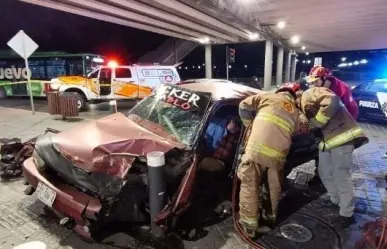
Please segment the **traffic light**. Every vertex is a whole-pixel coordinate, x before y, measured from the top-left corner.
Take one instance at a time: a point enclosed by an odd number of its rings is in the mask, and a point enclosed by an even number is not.
[[[229,61],[230,63],[234,63],[235,61],[235,49],[231,48],[229,50]]]

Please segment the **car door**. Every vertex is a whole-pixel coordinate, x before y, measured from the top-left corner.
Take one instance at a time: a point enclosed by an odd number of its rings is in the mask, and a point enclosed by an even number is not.
[[[114,92],[116,98],[137,98],[138,96],[139,87],[137,77],[134,70],[131,69],[133,68],[127,67],[119,67],[115,68],[115,76],[112,81],[113,82],[113,86]]]
[[[97,96],[101,95],[100,94],[99,76],[100,72],[100,68],[97,68],[89,74],[88,73],[87,80],[87,87],[91,92]]]
[[[108,67],[107,67],[100,69],[99,79],[98,77],[99,87],[99,93],[101,97],[105,97],[111,95],[112,91],[111,82],[112,84],[112,72],[113,74],[112,68]]]
[[[387,102],[387,98],[383,98],[383,88],[380,84],[382,83],[372,82],[356,87],[354,90],[355,93],[354,96],[359,108],[359,118],[383,119],[386,116],[382,110],[382,105]],[[378,99],[378,95],[382,95],[380,100]]]

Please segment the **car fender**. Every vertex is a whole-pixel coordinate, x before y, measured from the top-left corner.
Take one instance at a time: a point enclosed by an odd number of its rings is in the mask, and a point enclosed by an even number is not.
[[[69,90],[70,89],[76,89],[82,92],[88,101],[92,99],[92,95],[90,90],[86,87],[77,85],[65,84],[67,85],[61,85],[59,88],[59,92],[62,93],[63,93]]]

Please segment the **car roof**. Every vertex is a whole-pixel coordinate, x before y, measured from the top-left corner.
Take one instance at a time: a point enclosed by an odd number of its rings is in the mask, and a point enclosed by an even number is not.
[[[218,101],[230,99],[243,99],[249,96],[257,94],[262,94],[266,92],[254,88],[234,83],[230,83],[209,81],[210,82],[191,83],[183,84],[178,86],[192,91],[203,92],[207,92],[212,94],[212,101]]]
[[[384,78],[380,79],[376,79],[372,82],[375,83],[387,83],[387,78]]]
[[[232,83],[234,82],[224,79],[211,79],[205,78],[201,78],[199,79],[190,79],[182,81],[184,83],[195,83],[206,82],[210,82],[214,83],[212,82],[227,83]]]

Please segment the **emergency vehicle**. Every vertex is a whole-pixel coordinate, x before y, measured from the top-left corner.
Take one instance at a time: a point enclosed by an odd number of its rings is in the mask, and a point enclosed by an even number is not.
[[[166,83],[175,84],[181,81],[175,65],[161,65],[157,64],[145,65],[118,65],[115,61],[111,61],[105,66],[99,66],[85,76],[68,76],[55,78],[51,80],[50,89],[62,92],[73,92],[78,93],[78,107],[81,111],[85,108],[88,102],[100,102],[119,99],[141,99],[150,95],[152,91],[160,85]]]
[[[352,90],[353,96],[357,103],[359,107],[359,119],[365,119],[377,121],[387,121],[387,79],[378,79],[371,82],[361,84],[353,87]]]

